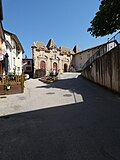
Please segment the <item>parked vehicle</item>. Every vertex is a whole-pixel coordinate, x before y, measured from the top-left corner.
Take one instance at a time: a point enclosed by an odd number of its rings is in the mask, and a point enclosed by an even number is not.
[[[30,74],[25,74],[25,80],[28,80],[30,78],[29,75]]]

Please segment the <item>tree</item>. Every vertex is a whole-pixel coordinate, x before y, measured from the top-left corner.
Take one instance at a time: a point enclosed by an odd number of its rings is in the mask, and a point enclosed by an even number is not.
[[[108,35],[106,34],[113,34],[111,33],[115,32],[120,29],[120,0],[101,0],[101,3],[99,7],[99,11],[98,11],[93,19],[90,23],[91,23],[91,27],[90,28],[89,27],[87,31],[90,32],[91,35],[96,37]]]

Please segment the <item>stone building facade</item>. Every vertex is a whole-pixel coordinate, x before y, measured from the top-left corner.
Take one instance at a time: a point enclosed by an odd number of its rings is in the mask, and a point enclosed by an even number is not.
[[[41,77],[45,75],[48,75],[51,71],[55,70],[59,72],[60,73],[66,72],[70,70],[70,68],[72,57],[74,53],[73,49],[71,49],[61,46],[58,48],[54,42],[53,38],[52,40],[51,38],[46,46],[43,42],[34,42],[32,46],[32,53],[34,73],[34,78]]]

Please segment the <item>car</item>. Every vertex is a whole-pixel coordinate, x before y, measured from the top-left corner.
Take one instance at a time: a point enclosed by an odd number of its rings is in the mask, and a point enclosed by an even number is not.
[[[28,80],[30,78],[29,75],[30,74],[25,74],[25,80]]]

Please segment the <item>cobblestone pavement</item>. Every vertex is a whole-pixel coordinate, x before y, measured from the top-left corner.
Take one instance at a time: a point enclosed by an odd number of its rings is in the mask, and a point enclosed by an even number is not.
[[[58,97],[62,97],[74,99],[67,104],[64,104],[52,107],[45,107],[15,114],[14,115],[0,116],[0,160],[120,160],[120,96],[109,91],[99,86],[88,81],[80,76],[73,76],[72,79],[70,75],[69,79],[65,78],[58,81],[49,85],[44,84],[40,85],[39,81],[36,81],[37,85],[36,89],[32,80],[26,82],[26,90],[31,99],[31,106],[37,105],[32,96],[36,97],[34,94],[42,94],[48,98],[47,96],[51,96],[51,100],[55,96],[57,91],[61,90]],[[17,95],[20,101],[24,101],[25,95]],[[74,98],[74,92],[80,98],[78,102]],[[38,100],[40,106],[42,101]],[[30,89],[27,85],[29,86],[29,82],[31,85]],[[31,90],[33,90],[33,94],[31,96]],[[18,107],[16,101],[16,108]],[[46,94],[44,94],[44,90]],[[61,95],[64,94],[65,96]]]

